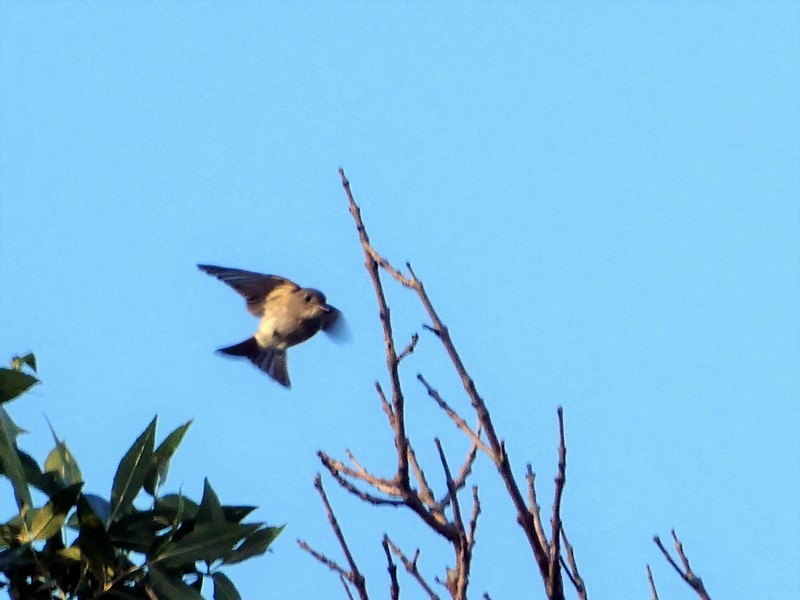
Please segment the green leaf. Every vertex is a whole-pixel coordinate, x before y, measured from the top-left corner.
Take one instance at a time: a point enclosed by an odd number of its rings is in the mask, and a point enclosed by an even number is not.
[[[221,523],[225,521],[224,514],[217,496],[210,485],[207,478],[204,481],[204,490],[201,502],[195,518],[198,525],[206,523]]]
[[[60,532],[69,511],[76,505],[83,483],[78,483],[56,493],[46,505],[38,511],[33,519],[29,532],[31,541],[36,540],[45,540]]]
[[[61,479],[64,485],[74,485],[75,483],[82,482],[83,478],[76,460],[69,450],[65,442],[59,439],[51,423],[47,420],[52,436],[56,445],[54,449],[48,456],[45,461],[45,472],[55,474]]]
[[[150,424],[134,443],[123,458],[119,465],[113,481],[111,496],[112,513],[111,520],[124,513],[132,504],[142,487],[150,465],[153,452],[157,417],[154,417]]]
[[[17,397],[34,385],[40,381],[37,378],[17,370],[5,368],[0,368],[0,404],[4,403]]]
[[[66,519],[66,514],[58,514],[53,512],[52,508],[47,505],[45,507],[35,510],[33,521],[29,530],[29,541],[42,540],[46,539],[59,532]]]
[[[17,429],[7,412],[0,406],[0,458],[5,473],[11,481],[13,487],[18,508],[22,511],[24,507],[31,507],[32,503],[30,493],[19,454],[17,449],[14,431]]]
[[[12,549],[0,552],[0,571],[15,571],[22,567],[35,564],[30,545],[25,545],[16,547]]]
[[[35,487],[49,496],[64,488],[61,478],[52,473],[42,473],[35,459],[25,452],[18,449],[17,453],[20,459],[25,479],[30,485]]]
[[[86,558],[90,568],[95,577],[104,585],[107,578],[107,568],[114,565],[116,557],[116,552],[109,535],[101,519],[95,512],[85,496],[81,495],[77,504],[79,525],[79,536],[77,542],[82,554]]]
[[[0,546],[6,547],[10,547],[19,545],[23,536],[21,522],[18,516],[7,523],[0,525]]]
[[[82,498],[86,503],[88,508],[92,511],[94,515],[98,517],[105,528],[110,521],[111,507],[110,502],[101,496],[94,494],[83,494]]]
[[[175,495],[173,494],[157,499],[154,509],[154,512],[158,518],[166,522],[170,528],[170,532],[163,538],[165,543],[180,532],[183,536],[194,528],[194,519],[199,507],[195,502],[179,494]]]
[[[197,526],[193,531],[176,542],[168,542],[161,548],[157,556],[152,559],[151,563],[157,562],[168,568],[172,568],[190,565],[202,560],[210,562],[228,555],[233,547],[242,539],[246,537],[256,530],[257,526],[232,523],[211,523]]]
[[[77,545],[61,549],[57,551],[58,558],[64,561],[71,562],[80,562],[82,559],[82,554],[79,547]]]
[[[148,576],[151,584],[156,593],[159,600],[204,600],[201,594],[196,590],[184,582],[180,574],[174,574],[163,571],[158,568],[150,565]]]
[[[141,511],[133,510],[110,525],[109,532],[112,540],[118,548],[139,552],[145,554],[149,552],[157,536],[157,532],[171,524],[162,518],[158,518],[153,511]]]
[[[56,446],[47,457],[44,464],[44,472],[58,475],[65,485],[73,485],[83,481],[82,474],[74,457],[67,447],[66,443],[62,441],[58,441]]]
[[[155,451],[151,462],[151,466],[146,477],[144,486],[146,491],[151,495],[155,496],[158,486],[166,480],[170,461],[181,442],[186,432],[193,422],[191,420],[177,428],[165,438]]]
[[[156,512],[171,521],[178,521],[193,518],[195,517],[199,508],[197,503],[181,494],[169,494],[157,499],[155,507]]]
[[[224,505],[222,508],[226,521],[235,522],[240,522],[256,508],[255,506],[246,506]]]
[[[226,564],[234,564],[265,553],[274,540],[283,532],[285,525],[278,527],[266,527],[258,530],[251,534],[222,561]]]
[[[23,356],[17,356],[13,358],[11,364],[13,369],[19,371],[25,365],[29,366],[35,373],[37,370],[37,363],[35,355],[33,353],[29,353]]]
[[[214,591],[213,596],[214,600],[241,600],[241,597],[238,591],[230,579],[220,571],[213,573],[212,577],[214,584]]]

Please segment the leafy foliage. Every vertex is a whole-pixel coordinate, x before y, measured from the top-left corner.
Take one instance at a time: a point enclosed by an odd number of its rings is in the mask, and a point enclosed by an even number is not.
[[[18,448],[17,437],[22,431],[0,405],[0,473],[11,481],[19,513],[0,527],[0,587],[6,587],[11,598],[29,600],[73,598],[83,600],[98,598],[128,600],[157,598],[161,600],[202,599],[202,587],[206,579],[215,599],[240,599],[235,586],[219,568],[263,554],[284,528],[242,522],[255,507],[222,504],[206,479],[200,504],[180,494],[158,494],[167,476],[169,463],[192,422],[188,422],[171,432],[156,448],[156,417],[126,452],[116,471],[109,498],[83,492],[83,479],[76,459],[51,428],[56,447],[45,458],[43,471],[32,457]],[[38,382],[36,356],[30,354],[12,359],[11,369],[0,369],[0,404],[16,398]],[[31,487],[47,496],[47,501],[37,508],[32,499]],[[138,508],[134,503],[145,491],[151,508]]]

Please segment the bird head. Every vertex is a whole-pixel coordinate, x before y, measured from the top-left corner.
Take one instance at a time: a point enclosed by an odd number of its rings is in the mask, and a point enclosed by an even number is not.
[[[326,314],[331,312],[331,307],[328,306],[325,295],[318,290],[311,288],[303,288],[298,290],[295,294],[298,306],[298,311],[303,319],[316,319]]]

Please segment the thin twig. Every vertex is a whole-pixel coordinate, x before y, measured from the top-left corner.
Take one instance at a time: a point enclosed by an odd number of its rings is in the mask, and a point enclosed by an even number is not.
[[[406,287],[412,288],[414,287],[413,280],[405,276],[397,269],[391,265],[388,260],[383,257],[369,244],[367,251],[379,266],[389,273],[394,279]]]
[[[416,333],[414,333],[409,343],[406,347],[398,356],[398,361],[401,361],[413,352],[419,340],[419,335]]]
[[[341,582],[348,600],[354,600],[354,599],[350,590],[347,579],[341,573],[340,576],[340,582]]]
[[[703,600],[711,600],[709,595],[705,588],[701,578],[694,573],[684,552],[682,544],[673,529],[671,532],[678,555],[683,564],[684,570],[675,562],[660,540],[659,536],[654,536],[654,541],[666,559],[681,577],[697,594]]]
[[[559,430],[558,470],[555,480],[555,487],[554,500],[552,509],[551,522],[550,557],[550,577],[553,582],[560,577],[561,568],[560,563],[560,545],[562,524],[560,512],[561,508],[561,502],[566,481],[566,449],[564,429],[563,410],[559,405],[557,410]]]
[[[353,494],[373,504],[397,505],[402,504],[402,500],[382,498],[368,494],[357,488],[344,478],[342,474],[364,482],[372,486],[379,491],[389,496],[400,497],[401,493],[394,481],[376,477],[364,471],[350,468],[342,462],[332,458],[322,451],[318,451],[318,456],[323,464],[344,488]]]
[[[346,571],[337,564],[320,553],[313,551],[305,542],[297,541],[303,549],[309,552],[318,560],[336,571],[348,581],[353,584],[362,600],[368,600],[365,578],[360,572],[347,544],[329,501],[322,485],[321,477],[318,473],[314,479],[314,486],[317,490],[325,507],[330,526],[334,533],[347,560],[350,570]]]
[[[650,566],[646,565],[647,576],[651,593],[651,600],[659,600],[659,597],[656,588],[654,580]]]
[[[472,472],[472,467],[477,456],[478,447],[473,441],[473,443],[461,468],[459,474],[453,482],[456,492],[460,491],[466,484],[466,480]],[[439,502],[444,506],[450,502],[450,494],[449,489],[445,497]]]
[[[415,290],[431,320],[432,326],[428,328],[434,332],[444,347],[459,377],[486,436],[488,447],[481,440],[479,446],[493,461],[505,485],[517,513],[517,519],[527,537],[545,585],[545,590],[549,600],[563,599],[563,587],[560,575],[560,569],[556,569],[554,578],[551,578],[550,561],[548,545],[542,543],[537,533],[532,514],[528,510],[521,492],[514,477],[510,460],[500,439],[496,432],[489,412],[450,337],[449,331],[439,316],[426,292],[423,284],[416,275],[411,265],[407,262],[406,266],[411,276],[410,284],[401,282]],[[475,434],[464,424],[459,426],[475,441]]]
[[[439,454],[445,476],[453,513],[453,524],[458,536],[453,541],[456,562],[454,569],[447,569],[447,578],[445,585],[450,592],[453,600],[465,600],[469,579],[469,575],[474,542],[465,530],[456,488],[451,473],[443,448],[439,439],[435,437],[434,441]],[[469,531],[474,532],[475,523],[477,519],[477,513],[480,509],[477,499],[476,488],[472,488],[475,502]]]
[[[391,600],[399,600],[400,593],[399,584],[397,578],[397,568],[392,558],[388,543],[388,539],[385,534],[382,541],[382,546],[386,555],[387,563],[387,569],[390,579],[390,596]]]
[[[422,374],[417,374],[417,379],[422,383],[430,397],[433,398],[440,407],[454,422],[462,431],[468,435],[475,445],[491,456],[491,451],[481,439],[479,433],[474,432],[460,415],[453,409],[449,405],[441,396],[436,389],[431,386]]]
[[[548,547],[548,542],[541,517],[541,511],[536,492],[535,483],[535,474],[529,462],[526,466],[526,477],[528,490],[529,512],[532,518],[535,534],[538,538],[540,544],[544,547]]]
[[[395,420],[394,413],[393,409],[391,405],[388,401],[379,382],[376,381],[375,384],[376,390],[378,394],[381,401],[382,406],[388,418],[390,425],[394,430],[395,427]]]
[[[473,498],[473,508],[468,527],[467,534],[467,539],[470,549],[474,548],[475,544],[475,536],[478,518],[481,512],[481,507],[478,494],[478,486],[472,486]]]
[[[347,570],[332,559],[321,553],[313,549],[308,543],[303,540],[298,539],[297,542],[300,548],[307,552],[319,562],[325,565],[333,571],[346,578],[350,576]]]
[[[454,518],[454,523],[459,532],[464,530],[461,513],[456,491],[447,460],[440,441],[438,437],[433,439],[442,464],[446,480],[446,484],[450,495]]]
[[[548,600],[563,600],[564,594],[560,563],[561,499],[564,484],[565,444],[560,445],[560,462],[552,524],[553,536],[549,543],[544,532],[536,502],[528,510],[504,444],[497,433],[485,402],[478,392],[475,383],[467,371],[446,326],[434,308],[422,282],[417,276],[410,263],[406,263],[407,275],[393,266],[372,247],[345,173],[340,169],[340,175],[365,258],[365,264],[375,290],[383,332],[387,366],[391,387],[391,399],[386,398],[378,385],[378,392],[393,430],[397,457],[397,470],[393,480],[375,478],[364,470],[349,470],[329,459],[325,465],[343,487],[360,498],[374,504],[394,504],[390,501],[357,489],[347,478],[360,480],[388,495],[418,514],[426,524],[453,544],[458,559],[454,571],[448,571],[448,587],[456,598],[465,598],[471,555],[471,544],[467,543],[456,495],[471,471],[475,455],[479,449],[491,458],[506,488],[517,515],[517,520],[526,535],[543,581]],[[431,502],[433,496],[417,461],[406,434],[403,392],[399,376],[399,362],[412,351],[417,342],[416,334],[408,346],[398,355],[395,344],[390,313],[381,280],[381,269],[399,283],[415,292],[426,310],[431,324],[422,327],[433,332],[442,344],[461,381],[478,421],[477,431],[473,431],[464,421],[419,374],[419,379],[440,407],[472,441],[474,446],[455,481],[449,473],[448,493],[445,497],[453,506],[453,524],[442,518],[445,504],[438,507]],[[414,469],[422,491],[411,489],[410,469]],[[464,576],[452,581],[453,573]],[[563,439],[563,420],[559,429]],[[462,582],[453,588],[453,581]],[[532,476],[528,480],[532,489]]]
[[[350,460],[356,468],[361,475],[369,476],[369,474],[363,466],[349,449],[345,449],[345,453]]]
[[[378,302],[379,316],[383,329],[387,369],[389,373],[392,390],[392,407],[394,415],[394,421],[393,426],[396,432],[395,441],[398,462],[397,475],[397,482],[402,490],[409,490],[409,475],[407,443],[404,414],[404,399],[399,376],[399,361],[394,342],[390,311],[385,296],[379,274],[379,265],[382,259],[372,248],[361,217],[360,209],[355,202],[350,186],[343,169],[339,168],[339,172],[343,187],[348,200],[350,212],[355,222],[359,237],[365,256],[365,265],[372,281]],[[387,265],[380,264],[385,270]]]
[[[386,534],[384,539],[394,554],[400,559],[407,571],[417,582],[427,594],[431,600],[440,600],[439,596],[435,593],[431,587],[424,579],[418,569],[417,562],[419,555],[419,549],[416,550],[413,560],[409,559],[392,541]]]
[[[587,600],[588,597],[584,581],[580,575],[574,553],[574,550],[567,537],[565,530],[562,525],[561,532],[561,536],[567,556],[567,562],[564,561],[563,556],[561,559],[565,571],[576,590],[579,600]]]
[[[419,495],[422,501],[426,503],[430,510],[440,514],[444,517],[442,510],[443,504],[436,501],[431,488],[417,459],[416,454],[409,442],[409,463],[419,485]]]

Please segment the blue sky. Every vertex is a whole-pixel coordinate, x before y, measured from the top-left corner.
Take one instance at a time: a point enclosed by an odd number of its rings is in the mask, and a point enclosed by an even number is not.
[[[224,502],[258,504],[257,518],[289,525],[270,556],[229,572],[245,597],[315,598],[341,595],[336,578],[296,548],[297,537],[341,559],[312,485],[318,448],[340,457],[348,447],[377,473],[390,473],[393,447],[372,382],[386,381],[376,305],[336,171],[344,166],[376,247],[398,265],[409,259],[426,286],[488,403],[520,476],[531,461],[548,507],[556,459],[556,406],[565,408],[569,461],[564,517],[591,597],[648,597],[644,563],[651,563],[662,598],[693,597],[660,556],[650,537],[676,528],[713,598],[793,599],[800,596],[800,234],[800,6],[797,2],[655,3],[612,2],[451,4],[86,2],[28,3],[3,1],[0,15],[0,355],[36,351],[44,384],[9,408],[16,421],[30,431],[21,446],[42,460],[52,445],[44,414],[79,458],[89,491],[107,494],[119,458],[156,413],[162,435],[192,417],[196,420],[173,464],[167,487],[199,498],[206,475]],[[340,347],[321,336],[288,353],[294,389],[286,392],[247,364],[221,359],[212,350],[245,339],[256,326],[233,291],[194,268],[198,261],[275,273],[323,290],[347,315],[354,341]],[[404,367],[411,435],[433,479],[441,483],[432,437],[439,435],[455,463],[468,446],[414,380],[420,371],[455,405],[468,408],[436,342],[420,330],[426,316],[408,291],[388,287],[400,343],[418,330],[424,339]],[[498,598],[539,597],[541,587],[508,502],[484,457],[475,471],[484,506],[470,590]],[[449,559],[446,549],[407,514],[365,507],[324,481],[374,598],[388,597],[380,537],[387,530],[407,551],[422,546],[421,568],[432,579]],[[14,512],[10,485],[3,484],[5,515]],[[419,597],[411,580],[401,578],[407,597]]]

